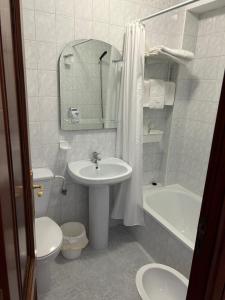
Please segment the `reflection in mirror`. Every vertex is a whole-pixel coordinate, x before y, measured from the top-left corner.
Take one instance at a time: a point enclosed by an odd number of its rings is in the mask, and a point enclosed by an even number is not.
[[[122,57],[118,50],[114,47],[104,42],[90,39],[91,40],[79,40],[69,43],[63,50],[59,60],[60,94],[61,128],[65,130],[97,129],[110,128],[117,128],[118,107],[120,88],[121,73],[122,67]]]

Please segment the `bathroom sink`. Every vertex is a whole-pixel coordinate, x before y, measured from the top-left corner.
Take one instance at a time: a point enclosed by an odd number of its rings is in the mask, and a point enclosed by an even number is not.
[[[117,158],[110,158],[100,159],[97,152],[93,152],[94,161],[80,161],[68,163],[68,172],[73,180],[81,184],[89,186],[89,235],[90,245],[95,249],[104,249],[108,247],[109,212],[109,205],[110,195],[109,187],[114,184],[118,184],[127,180],[131,177],[132,169],[126,162]]]
[[[105,158],[100,161],[97,168],[93,162],[89,161],[82,161],[72,162],[68,164],[68,172],[73,179],[78,182],[85,185],[110,185],[122,182],[130,178],[131,177],[132,169],[126,162],[117,158]]]

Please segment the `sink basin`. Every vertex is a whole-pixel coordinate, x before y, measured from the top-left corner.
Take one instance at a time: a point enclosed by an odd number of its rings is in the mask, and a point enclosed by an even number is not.
[[[95,249],[105,249],[108,245],[109,212],[109,186],[115,184],[120,183],[130,178],[132,173],[132,168],[125,162],[117,158],[104,158],[99,163],[98,169],[93,162],[89,161],[82,161],[72,162],[68,164],[68,172],[72,179],[77,182],[81,184],[89,186],[89,238],[91,246]]]
[[[68,164],[68,171],[71,177],[76,181],[82,184],[89,185],[109,185],[119,183],[128,179],[131,177],[132,169],[127,163],[117,158],[104,158],[99,163],[99,167],[97,170],[95,164],[90,161],[82,161],[72,162]]]

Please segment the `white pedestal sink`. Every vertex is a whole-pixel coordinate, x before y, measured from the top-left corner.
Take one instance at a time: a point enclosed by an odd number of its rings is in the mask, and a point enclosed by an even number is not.
[[[127,163],[119,159],[115,158],[106,158],[101,160],[99,164],[99,168],[97,169],[95,164],[90,161],[80,161],[68,163],[68,172],[73,179],[77,182],[89,186],[89,237],[91,246],[96,249],[105,249],[108,245],[109,214],[109,185],[120,183],[130,178],[131,177],[132,169]]]

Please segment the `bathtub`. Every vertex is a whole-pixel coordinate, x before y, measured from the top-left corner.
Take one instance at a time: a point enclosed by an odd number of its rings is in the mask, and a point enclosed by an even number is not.
[[[154,187],[151,185],[143,187],[143,203],[145,222],[145,226],[134,226],[129,229],[136,239],[155,262],[167,265],[181,272],[184,276],[189,277],[193,255],[201,203],[201,197],[191,192],[176,183],[175,185],[160,187]]]
[[[195,242],[200,211],[201,205],[201,197],[187,190],[180,185],[176,184],[177,185],[173,185],[157,188],[152,188],[151,186],[147,186],[143,188],[143,206],[145,211],[149,214],[167,230],[171,233],[193,251],[194,249]]]

